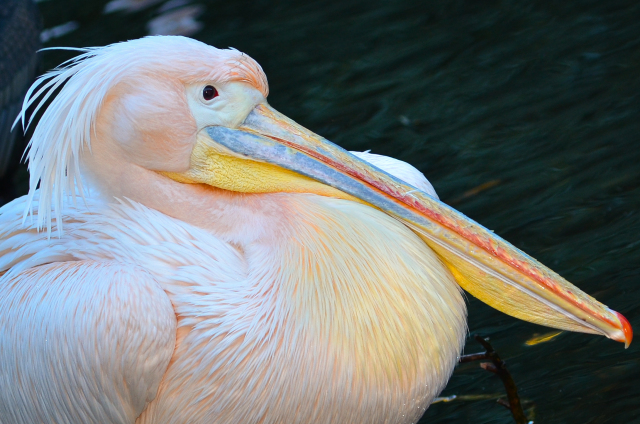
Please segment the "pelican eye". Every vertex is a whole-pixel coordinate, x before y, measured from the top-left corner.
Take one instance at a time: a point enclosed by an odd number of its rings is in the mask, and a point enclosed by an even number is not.
[[[216,88],[210,85],[207,85],[203,90],[203,96],[204,100],[211,100],[219,95],[217,91]]]

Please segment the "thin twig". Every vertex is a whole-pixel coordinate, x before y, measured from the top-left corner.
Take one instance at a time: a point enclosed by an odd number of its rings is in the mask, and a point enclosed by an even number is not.
[[[483,362],[479,365],[484,369],[497,374],[501,379],[505,387],[507,393],[508,401],[498,400],[498,403],[508,408],[511,412],[517,424],[527,424],[528,422],[523,410],[520,400],[517,393],[517,388],[511,375],[508,371],[505,363],[499,356],[488,341],[477,335],[473,337],[487,350],[484,352],[460,356],[459,362],[463,363],[486,359],[492,362]]]
[[[459,363],[463,363],[476,361],[478,360],[489,359],[486,352],[482,352],[484,353],[479,353],[464,355],[459,358]]]

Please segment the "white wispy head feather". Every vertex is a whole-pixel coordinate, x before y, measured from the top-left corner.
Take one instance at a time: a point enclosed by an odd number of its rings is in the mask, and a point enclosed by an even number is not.
[[[32,124],[33,119],[55,93],[60,90],[42,115],[29,143],[27,157],[30,175],[28,200],[23,219],[32,214],[32,201],[37,188],[40,183],[40,206],[37,215],[37,228],[41,230],[46,227],[50,235],[53,218],[57,221],[58,234],[62,235],[61,210],[66,197],[70,196],[75,204],[77,194],[84,195],[80,173],[79,154],[85,147],[90,149],[90,142],[96,118],[110,89],[124,79],[132,76],[169,77],[185,82],[195,82],[208,80],[229,81],[242,81],[252,84],[266,96],[268,92],[267,80],[260,66],[253,59],[234,49],[222,50],[185,37],[175,36],[152,36],[102,47],[80,48],[60,48],[82,53],[38,78],[27,92],[21,111],[14,124],[21,122],[24,130]],[[34,110],[27,120],[27,111],[35,105]]]

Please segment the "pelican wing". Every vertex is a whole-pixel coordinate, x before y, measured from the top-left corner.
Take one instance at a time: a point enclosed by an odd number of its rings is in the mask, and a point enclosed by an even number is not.
[[[176,332],[176,318],[168,297],[151,275],[135,266],[95,261],[72,261],[53,263],[30,268],[18,274],[6,273],[0,278],[0,386],[13,389],[0,391],[0,423],[51,422],[113,424],[134,423],[147,404],[154,399],[174,349]]]
[[[438,195],[432,185],[427,179],[422,172],[406,162],[390,157],[382,155],[374,154],[367,152],[359,152],[351,151],[350,153],[367,162],[379,168],[401,180],[423,191],[432,197],[439,199]]]

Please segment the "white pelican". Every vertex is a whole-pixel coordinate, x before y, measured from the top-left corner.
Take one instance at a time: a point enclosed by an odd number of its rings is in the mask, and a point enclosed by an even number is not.
[[[28,92],[21,118],[32,105],[41,108],[58,91],[36,126],[28,155],[31,177],[29,194],[0,209],[0,424],[62,423],[136,423],[140,424],[259,423],[414,423],[443,388],[456,363],[465,339],[466,312],[460,286],[494,307],[519,318],[557,328],[599,334],[628,344],[633,336],[627,321],[519,250],[441,202],[421,173],[403,162],[365,153],[351,154],[283,116],[267,105],[267,79],[257,62],[235,50],[220,50],[187,38],[157,36],[91,49],[40,78]]]

